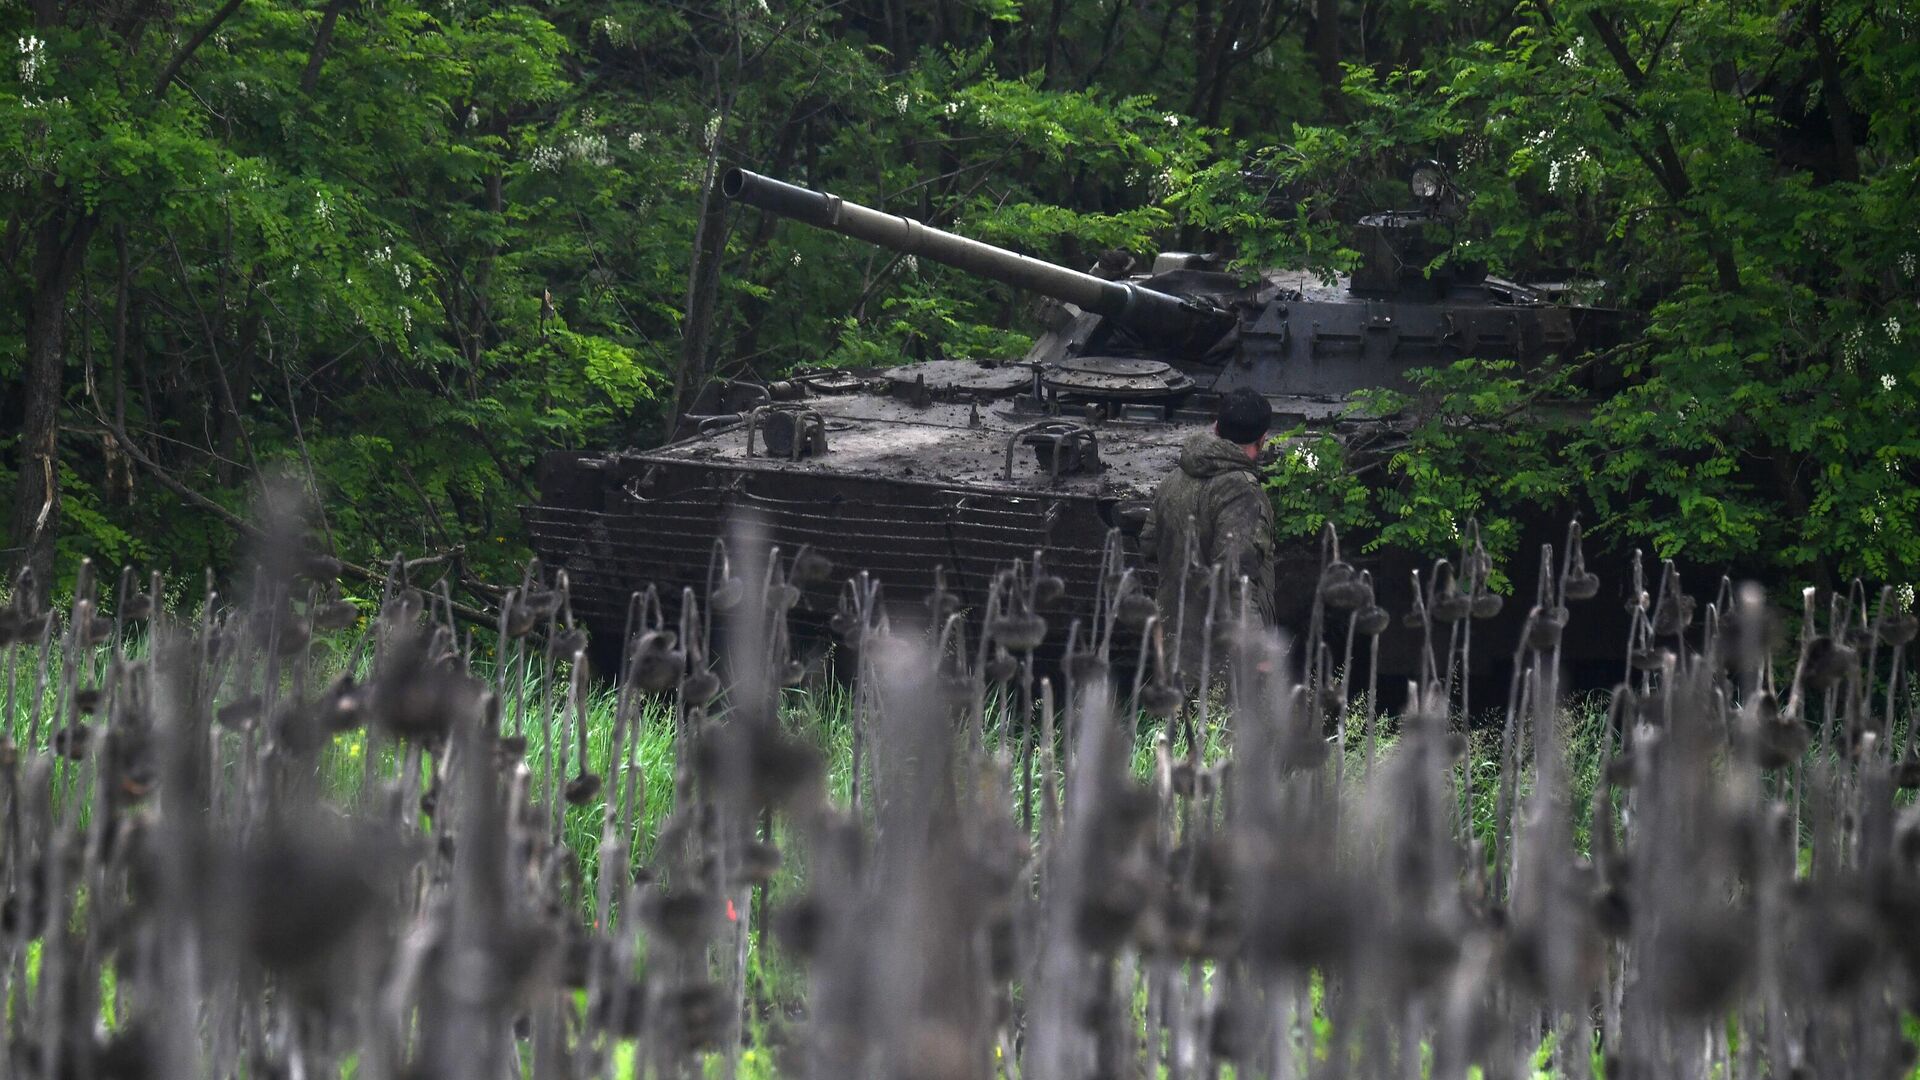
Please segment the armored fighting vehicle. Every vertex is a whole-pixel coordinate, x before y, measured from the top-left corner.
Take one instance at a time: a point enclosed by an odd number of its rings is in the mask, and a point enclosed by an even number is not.
[[[631,593],[654,583],[670,604],[686,586],[707,589],[714,543],[736,509],[752,508],[785,552],[808,546],[834,561],[833,578],[810,587],[794,618],[824,639],[842,579],[869,570],[895,599],[918,601],[939,584],[978,611],[996,571],[1037,551],[1066,588],[1052,634],[1091,612],[1111,529],[1130,555],[1156,484],[1174,470],[1183,440],[1211,422],[1217,397],[1244,385],[1272,401],[1277,431],[1305,425],[1359,445],[1393,431],[1396,420],[1355,414],[1353,394],[1372,388],[1409,389],[1407,371],[1469,357],[1514,359],[1525,365],[1600,348],[1621,332],[1618,312],[1564,302],[1556,294],[1454,265],[1430,272],[1458,203],[1444,172],[1425,164],[1411,178],[1417,209],[1372,215],[1358,223],[1359,268],[1331,282],[1301,269],[1236,275],[1208,256],[1167,253],[1137,275],[1113,258],[1083,273],[736,168],[723,177],[724,196],[749,206],[1052,298],[1049,323],[1025,357],[929,360],[881,370],[801,372],[777,381],[709,386],[674,440],[657,448],[549,454],[540,465],[541,503],[525,510],[539,555],[570,574],[577,611],[601,638],[618,637]],[[1318,568],[1317,543],[1305,542],[1280,554],[1278,610],[1284,622],[1302,621]],[[1369,560],[1381,602],[1401,612],[1409,607],[1411,558]],[[1381,642],[1383,672],[1412,674],[1419,635],[1396,624]]]

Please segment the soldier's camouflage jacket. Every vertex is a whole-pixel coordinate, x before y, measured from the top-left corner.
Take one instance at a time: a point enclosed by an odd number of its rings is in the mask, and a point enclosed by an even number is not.
[[[1273,622],[1273,509],[1258,475],[1258,467],[1239,447],[1209,431],[1194,435],[1183,446],[1178,470],[1159,485],[1141,539],[1142,556],[1159,567],[1157,600],[1169,647],[1169,663],[1175,660],[1173,646],[1176,627],[1179,637],[1179,670],[1196,678],[1201,662],[1201,628],[1207,617],[1211,568],[1218,564],[1228,588],[1214,602],[1215,626],[1230,625],[1240,609],[1239,581],[1247,580],[1246,601],[1251,613],[1264,624]],[[1212,657],[1216,664],[1226,659],[1217,644]]]

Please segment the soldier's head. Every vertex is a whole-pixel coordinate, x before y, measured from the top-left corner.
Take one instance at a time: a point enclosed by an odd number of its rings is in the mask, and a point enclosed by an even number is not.
[[[1265,397],[1250,388],[1240,387],[1221,398],[1215,426],[1216,434],[1227,441],[1245,448],[1251,457],[1255,456],[1271,425],[1273,409]]]

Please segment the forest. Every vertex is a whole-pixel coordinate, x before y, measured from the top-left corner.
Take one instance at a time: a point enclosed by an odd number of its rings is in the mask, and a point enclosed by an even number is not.
[[[573,0],[537,4],[457,0],[17,0],[0,11],[14,55],[1,73],[0,487],[8,510],[3,561],[70,588],[76,558],[183,570],[232,564],[238,517],[264,477],[290,475],[311,494],[328,549],[361,568],[401,551],[448,562],[459,583],[501,578],[529,554],[520,515],[542,450],[657,443],[709,379],[933,357],[1017,356],[1035,331],[1031,297],[729,205],[713,193],[720,170],[742,165],[1075,267],[1110,249],[1221,251],[1241,266],[1350,267],[1342,224],[1404,200],[1409,164],[1436,159],[1471,201],[1453,253],[1516,279],[1561,280],[1645,319],[1633,341],[1573,364],[1532,370],[1472,360],[1426,372],[1414,437],[1377,475],[1357,480],[1331,452],[1288,461],[1275,491],[1283,527],[1310,537],[1326,521],[1432,554],[1478,517],[1496,557],[1510,554],[1516,517],[1540,506],[1584,508],[1593,543],[1818,583],[1920,577],[1916,338],[1920,333],[1920,10],[1876,0],[1474,0]],[[1542,395],[1565,394],[1585,365],[1609,365],[1626,383],[1573,428],[1534,422]]]

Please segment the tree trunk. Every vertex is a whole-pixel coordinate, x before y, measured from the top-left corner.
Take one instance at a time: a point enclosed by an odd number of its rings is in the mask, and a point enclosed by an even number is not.
[[[1041,63],[1041,85],[1044,89],[1051,83],[1057,83],[1054,77],[1054,68],[1064,12],[1065,0],[1052,0],[1047,22],[1043,45],[1043,57]]]
[[[1767,459],[1773,471],[1777,493],[1791,521],[1807,521],[1812,514],[1812,504],[1800,475],[1806,463],[1784,447],[1776,447]],[[1834,585],[1832,567],[1829,558],[1816,553],[1808,564],[1801,567],[1810,577],[1815,586],[1824,591],[1831,591]]]
[[[110,419],[114,432],[124,432],[126,428],[127,365],[130,318],[132,270],[125,226],[114,229],[115,258],[117,266],[113,334],[111,353],[113,369]],[[107,485],[109,496],[130,505],[132,497],[132,474],[130,460],[114,434],[107,435]]]
[[[54,569],[54,546],[60,511],[58,432],[58,414],[64,391],[66,297],[94,226],[94,218],[55,210],[36,229],[32,289],[25,304],[25,362],[21,437],[12,526],[16,568],[32,570],[37,597],[46,598]]]
[[[1811,15],[1824,105],[1827,113],[1832,144],[1832,167],[1835,180],[1851,182],[1859,180],[1858,152],[1853,137],[1854,111],[1847,93],[1836,44],[1824,25],[1824,5],[1816,5]]]
[[[216,372],[227,407],[220,419],[215,477],[222,486],[232,483],[234,467],[244,453],[248,468],[257,468],[242,411],[251,398],[258,340],[262,317],[254,312],[243,325],[238,341],[224,369]],[[217,353],[209,361],[219,367],[222,362]]]
[[[808,98],[794,103],[781,127],[766,165],[771,175],[782,178],[790,171],[802,134],[807,127],[806,118],[818,104]],[[758,331],[769,312],[770,304],[762,298],[746,295],[740,298],[739,334],[737,347],[730,351],[734,361],[744,364],[759,354]],[[738,272],[741,277],[747,277],[756,257],[768,244],[780,219],[774,214],[760,214],[740,253]]]
[[[1321,84],[1320,90],[1323,104],[1330,116],[1337,117],[1340,113],[1340,94],[1341,76],[1340,65],[1339,0],[1315,0],[1312,27],[1312,51],[1316,71]]]
[[[1215,75],[1210,69],[1213,42],[1216,34],[1214,11],[1211,0],[1195,0],[1190,34],[1195,76],[1186,109],[1188,115],[1197,116],[1208,89],[1209,82]]]
[[[703,194],[700,220],[697,227],[683,327],[682,354],[674,388],[671,421],[677,425],[709,378],[711,369],[711,344],[719,284],[720,265],[724,254],[726,233],[724,223],[726,201],[718,191],[719,178],[716,155],[710,155],[707,186]]]
[[[1188,112],[1204,126],[1218,126],[1223,111],[1225,98],[1232,82],[1235,66],[1240,58],[1237,48],[1250,16],[1255,14],[1255,5],[1243,0],[1235,0],[1211,16],[1205,29],[1205,41],[1201,40],[1201,28],[1197,23],[1195,44],[1198,76]]]
[[[335,31],[338,19],[348,0],[332,0],[325,9],[303,72],[300,85],[303,95],[310,96],[314,93]]]

